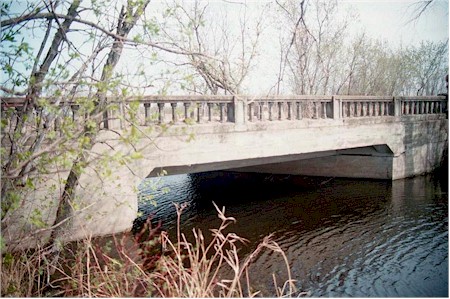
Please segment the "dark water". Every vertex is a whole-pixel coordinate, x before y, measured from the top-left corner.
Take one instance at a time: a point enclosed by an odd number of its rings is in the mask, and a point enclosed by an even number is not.
[[[206,232],[220,223],[212,203],[226,207],[226,215],[237,218],[237,223],[232,226],[233,232],[249,240],[249,244],[243,246],[241,255],[248,253],[267,235],[274,233],[274,239],[285,251],[298,288],[313,297],[448,297],[448,198],[446,181],[427,176],[395,181],[360,180],[262,175],[216,172],[191,175],[168,176],[155,183],[155,179],[148,180],[141,194],[153,194],[157,206],[141,201],[140,208],[144,215],[153,214],[156,220],[161,219],[166,230],[173,231],[176,223],[175,203],[190,202],[182,216],[183,232],[189,232],[194,226]],[[266,251],[256,259],[251,275],[257,287],[262,289],[265,296],[272,296],[272,272],[283,281],[286,277],[286,269],[280,255]]]

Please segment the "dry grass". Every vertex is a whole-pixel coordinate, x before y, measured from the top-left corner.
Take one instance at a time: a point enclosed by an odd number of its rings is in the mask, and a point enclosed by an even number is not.
[[[185,206],[177,206],[178,223],[176,240],[171,240],[166,232],[157,233],[157,229],[147,226],[145,230],[134,236],[127,234],[119,238],[114,237],[108,242],[89,238],[67,246],[63,255],[56,259],[49,250],[42,248],[32,251],[4,255],[2,260],[1,283],[1,296],[28,297],[57,296],[62,297],[236,297],[252,297],[260,295],[259,290],[254,290],[250,282],[249,269],[254,259],[264,250],[270,250],[281,255],[286,265],[287,281],[278,286],[273,275],[276,297],[299,295],[295,287],[286,256],[280,247],[268,235],[253,252],[243,259],[238,256],[239,245],[247,241],[233,233],[226,233],[226,228],[236,220],[225,215],[225,211],[216,207],[221,223],[219,227],[211,230],[211,241],[206,242],[201,230],[193,230],[193,242],[189,242],[181,229],[180,216]]]

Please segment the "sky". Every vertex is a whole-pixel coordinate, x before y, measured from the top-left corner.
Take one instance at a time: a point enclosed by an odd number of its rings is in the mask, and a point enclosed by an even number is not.
[[[367,37],[380,40],[386,42],[392,48],[414,46],[418,47],[423,41],[443,42],[447,41],[449,37],[449,5],[448,0],[434,0],[428,7],[421,16],[413,21],[418,2],[423,2],[423,0],[338,0],[339,10],[343,17],[350,11],[358,16],[354,18],[350,25],[350,32],[355,35],[364,31]],[[260,89],[258,86],[269,84],[274,80],[273,74],[278,71],[279,65],[279,61],[270,61],[268,56],[273,57],[270,53],[264,53],[261,60],[268,66],[257,70],[261,74],[258,78],[259,84],[250,83],[248,85],[250,93],[257,93]],[[250,1],[240,1],[248,4]]]
[[[359,20],[352,23],[352,31],[356,33],[364,30],[367,34],[367,36],[385,41],[391,46],[395,47],[412,45],[417,46],[423,41],[447,41],[449,36],[449,29],[448,0],[435,0],[418,19],[411,21],[414,16],[415,9],[418,2],[424,2],[421,0],[338,0],[341,10],[344,12],[350,9],[359,14]],[[273,85],[274,77],[278,71],[279,67],[279,61],[273,58],[278,56],[271,55],[266,57],[262,54],[261,61],[265,62],[265,67],[261,68],[260,73],[257,79],[259,83],[268,82],[263,85]],[[258,4],[270,2],[274,3],[276,0],[209,0],[210,4],[214,4],[225,5],[237,9],[244,4],[251,8]],[[267,43],[272,49],[267,51],[274,51],[278,42],[271,36]],[[124,56],[122,65],[135,65],[134,61],[130,64]],[[152,3],[156,6],[165,2],[160,0],[153,0]],[[15,3],[27,4],[26,0],[20,0]],[[258,90],[248,90],[251,92],[258,92]],[[192,0],[185,0],[185,2],[192,2]],[[85,3],[90,1],[84,0]]]
[[[360,14],[360,21],[370,36],[386,40],[391,44],[397,46],[401,43],[405,45],[413,44],[418,45],[422,40],[439,41],[444,41],[448,39],[449,33],[449,29],[448,0],[435,0],[417,20],[411,21],[413,17],[417,2],[424,2],[416,0],[391,1],[383,0],[340,0],[344,5],[351,6]]]

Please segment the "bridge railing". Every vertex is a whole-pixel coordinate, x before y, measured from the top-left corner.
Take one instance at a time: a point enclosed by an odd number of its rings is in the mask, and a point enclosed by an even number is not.
[[[103,128],[125,128],[131,120],[145,126],[156,124],[169,124],[232,123],[239,124],[261,122],[289,121],[336,119],[406,116],[446,113],[448,104],[446,96],[425,96],[403,97],[375,96],[305,96],[268,96],[264,97],[207,95],[197,96],[153,96],[129,97],[124,99],[108,98],[108,110],[104,113]],[[61,117],[69,117],[81,124],[89,116],[79,108],[83,106],[79,99],[68,101],[56,101],[59,115],[54,118],[54,125],[56,130]],[[15,116],[22,108],[26,98],[12,97],[8,98],[4,97],[1,101],[2,117],[3,121],[13,121],[13,117],[5,116],[6,111],[13,112],[8,115]]]
[[[250,122],[263,121],[299,120],[304,119],[322,119],[333,118],[333,96],[274,96],[270,97],[251,99],[246,99],[246,110],[248,116],[245,120]]]

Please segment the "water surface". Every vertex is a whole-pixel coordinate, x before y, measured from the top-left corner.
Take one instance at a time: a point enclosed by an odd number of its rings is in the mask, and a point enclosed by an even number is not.
[[[141,219],[153,214],[155,220],[161,220],[165,229],[174,232],[176,217],[174,203],[190,203],[182,215],[183,231],[188,233],[194,226],[205,232],[221,223],[211,201],[226,208],[226,215],[234,217],[238,220],[231,228],[235,233],[249,240],[249,244],[243,246],[241,254],[245,255],[257,246],[266,235],[273,234],[274,239],[285,251],[298,288],[314,297],[411,297],[448,297],[448,197],[446,184],[429,176],[393,181],[362,180],[245,174],[226,172],[213,172],[201,174],[168,176],[156,181],[150,178],[143,186],[142,195],[151,194],[157,205],[141,201],[139,210],[144,214]],[[281,280],[286,279],[286,270],[281,256],[267,251],[260,255],[255,261],[251,276],[256,286],[263,290],[264,296],[273,296],[272,272]]]

